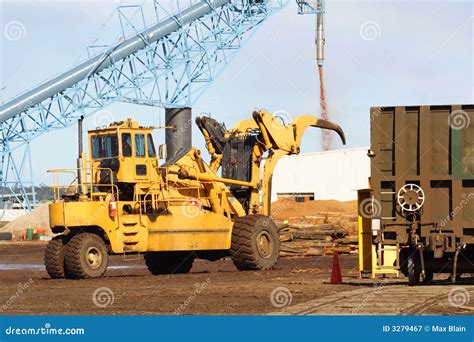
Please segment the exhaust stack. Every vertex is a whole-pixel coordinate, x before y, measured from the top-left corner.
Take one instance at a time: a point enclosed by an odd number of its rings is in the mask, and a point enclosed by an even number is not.
[[[167,127],[165,133],[165,140],[167,151],[167,156],[166,160],[168,161],[174,158],[179,152],[189,150],[192,146],[192,132],[191,128],[192,124],[192,112],[191,108],[186,107],[184,108],[167,108],[165,111],[165,126]]]

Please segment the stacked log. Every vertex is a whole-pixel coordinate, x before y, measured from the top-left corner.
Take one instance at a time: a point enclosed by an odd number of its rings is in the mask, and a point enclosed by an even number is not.
[[[291,219],[289,223],[279,223],[278,226],[279,229],[281,256],[317,256],[331,254],[335,250],[341,253],[355,253],[357,249],[357,236],[349,236],[350,231],[339,224],[319,223],[320,224],[309,223],[291,223]],[[318,217],[318,222],[322,222]]]

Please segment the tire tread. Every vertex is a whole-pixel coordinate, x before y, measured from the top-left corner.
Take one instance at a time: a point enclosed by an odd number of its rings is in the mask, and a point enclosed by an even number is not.
[[[275,224],[271,220],[269,217],[262,215],[249,215],[235,219],[232,233],[231,246],[231,255],[234,265],[240,270],[258,270],[271,268],[276,262],[278,255],[276,256],[275,261],[269,266],[263,263],[257,251],[252,248],[252,236],[254,235],[258,221],[262,220],[269,220],[275,231],[277,236],[278,236]],[[275,242],[276,253],[279,253],[279,240]]]
[[[97,235],[92,233],[80,233],[71,238],[66,247],[65,262],[66,269],[69,274],[71,278],[77,279],[81,279],[92,278],[83,267],[81,263],[81,247],[85,240],[89,239],[93,239],[99,241],[103,244],[103,240]],[[107,250],[104,243],[104,247],[105,253]]]
[[[46,248],[44,258],[44,262],[46,270],[51,279],[57,279],[66,278],[65,263],[64,257],[67,241],[67,237],[64,235],[60,235],[53,238],[49,242]]]

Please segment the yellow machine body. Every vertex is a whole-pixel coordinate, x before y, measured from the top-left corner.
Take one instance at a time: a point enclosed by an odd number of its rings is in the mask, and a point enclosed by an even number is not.
[[[79,169],[53,170],[55,199],[49,207],[50,223],[53,232],[68,234],[75,231],[90,232],[100,235],[113,253],[176,251],[205,251],[230,250],[234,218],[254,214],[270,215],[271,176],[278,160],[285,155],[298,153],[303,131],[310,126],[332,129],[338,133],[344,142],[344,135],[340,127],[327,121],[307,115],[294,118],[292,123],[285,125],[269,112],[254,112],[252,119],[241,121],[234,129],[223,132],[222,138],[245,137],[252,133],[257,137],[251,153],[251,178],[244,180],[220,177],[217,172],[230,161],[223,162],[223,151],[218,149],[212,139],[213,135],[199,117],[197,124],[204,136],[211,158],[210,164],[203,162],[199,149],[191,148],[169,162],[159,164],[152,136],[153,127],[141,127],[131,120],[112,124],[106,128],[93,130],[88,133],[89,157],[81,156]],[[231,186],[249,190],[249,203],[241,203],[230,190]],[[73,180],[68,186],[61,185],[60,178],[65,175],[73,175]],[[260,193],[264,202],[260,205]],[[263,161],[263,175],[261,179]]]
[[[83,227],[93,227],[102,231],[110,242],[110,247],[114,253],[158,251],[183,251],[206,250],[221,250],[230,248],[232,220],[216,213],[200,211],[191,203],[186,206],[173,206],[169,208],[169,213],[165,215],[124,214],[120,209],[116,218],[112,218],[108,215],[109,205],[106,200],[90,202],[57,202],[50,205],[50,222],[52,227],[64,227],[68,229]]]

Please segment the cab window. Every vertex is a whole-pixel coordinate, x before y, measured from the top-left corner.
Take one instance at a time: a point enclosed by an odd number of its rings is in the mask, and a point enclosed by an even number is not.
[[[153,143],[153,139],[151,134],[148,134],[147,137],[148,157],[154,157],[152,158],[156,157],[156,153],[155,148]]]
[[[130,157],[132,156],[132,152],[131,135],[130,133],[123,133],[122,136],[122,155],[125,157]]]
[[[135,156],[138,157],[145,157],[145,135],[143,134],[135,134]]]
[[[118,138],[116,134],[110,134],[108,135],[97,135],[92,137],[92,143],[91,141],[92,149],[92,158],[94,159],[118,157]]]

